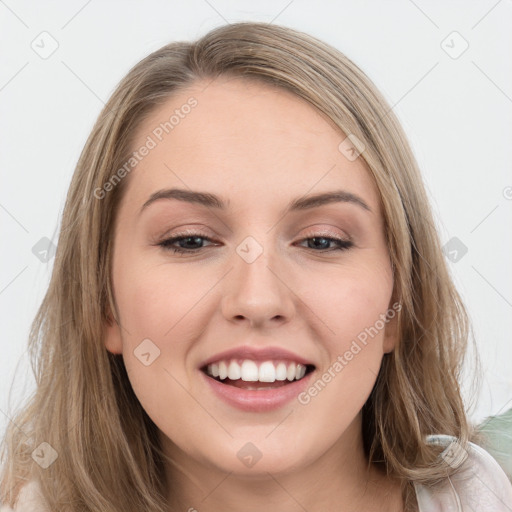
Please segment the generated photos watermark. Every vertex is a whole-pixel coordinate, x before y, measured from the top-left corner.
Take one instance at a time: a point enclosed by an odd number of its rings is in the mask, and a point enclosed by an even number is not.
[[[300,393],[297,398],[300,405],[306,405],[324,389],[328,383],[332,381],[362,350],[367,345],[369,340],[374,338],[384,328],[387,323],[395,317],[402,307],[401,303],[396,302],[384,314],[380,314],[379,319],[371,326],[364,329],[358,335],[352,342],[349,349],[342,354],[338,355],[337,359],[326,370],[308,389]]]
[[[108,192],[112,191],[118,183],[130,173],[152,150],[156,148],[163,139],[167,135],[180,124],[198,103],[197,98],[191,97],[180,107],[174,110],[174,112],[167,121],[161,123],[152,130],[151,134],[147,136],[144,144],[134,151],[128,160],[100,187],[94,188],[94,197],[100,200],[105,198]]]

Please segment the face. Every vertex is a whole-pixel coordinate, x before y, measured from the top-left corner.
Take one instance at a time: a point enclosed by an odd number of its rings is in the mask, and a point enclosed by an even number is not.
[[[210,83],[200,82],[174,96],[139,126],[135,147],[151,147],[128,176],[116,223],[113,259],[113,284],[118,320],[105,325],[105,345],[110,352],[122,354],[135,395],[159,429],[170,456],[194,461],[211,468],[248,475],[287,472],[310,464],[331,450],[347,450],[361,439],[361,409],[372,389],[384,354],[392,350],[395,342],[392,298],[393,278],[385,240],[382,213],[377,191],[362,158],[350,159],[338,147],[346,137],[311,106],[289,92],[245,80],[223,78]],[[336,200],[307,201],[310,197],[337,192]]]

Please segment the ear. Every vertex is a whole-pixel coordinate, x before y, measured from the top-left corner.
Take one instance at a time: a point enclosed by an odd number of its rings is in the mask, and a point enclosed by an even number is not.
[[[399,322],[401,307],[401,303],[398,301],[391,301],[387,311],[386,316],[388,320],[386,324],[384,332],[383,349],[384,353],[388,353],[392,352],[395,348],[398,342],[399,334]]]
[[[108,351],[114,354],[122,354],[122,344],[121,329],[117,320],[114,316],[109,306],[107,306],[107,318],[104,324],[104,343]]]

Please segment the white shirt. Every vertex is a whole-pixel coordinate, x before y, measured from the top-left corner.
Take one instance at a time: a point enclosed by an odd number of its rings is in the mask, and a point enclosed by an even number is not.
[[[446,462],[453,467],[460,467],[459,471],[451,477],[447,477],[441,484],[434,489],[415,484],[416,494],[420,512],[512,512],[512,483],[497,462],[487,451],[475,444],[469,442],[468,453],[462,449],[454,437],[442,435],[428,436],[428,443],[439,444],[445,448],[442,455]]]

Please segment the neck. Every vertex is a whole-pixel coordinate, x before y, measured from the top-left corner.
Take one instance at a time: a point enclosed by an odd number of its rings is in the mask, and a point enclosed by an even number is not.
[[[209,512],[226,511],[246,512],[260,510],[287,512],[322,511],[353,512],[363,510],[367,512],[402,512],[403,506],[399,482],[386,476],[384,472],[374,466],[368,466],[363,447],[360,419],[357,419],[328,451],[306,466],[280,473],[259,472],[249,476],[226,472],[193,459],[181,450],[165,436],[161,435],[164,450],[171,461],[167,469],[167,477],[169,493],[169,511]]]

